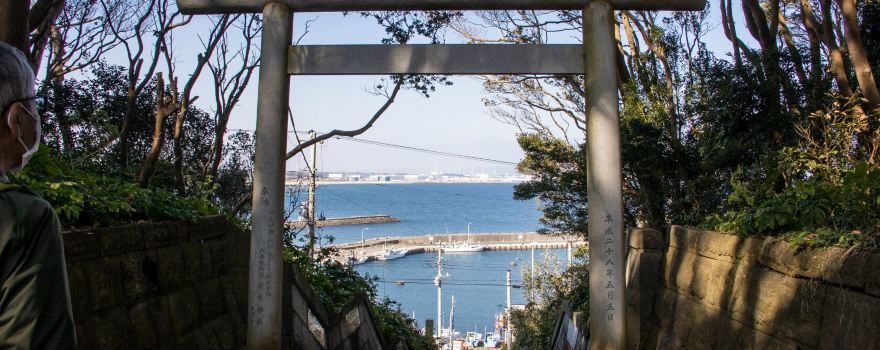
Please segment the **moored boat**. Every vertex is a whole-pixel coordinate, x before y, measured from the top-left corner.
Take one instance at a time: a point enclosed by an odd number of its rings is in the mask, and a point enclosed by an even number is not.
[[[410,251],[407,249],[386,249],[379,255],[377,257],[378,260],[391,260],[404,257]]]
[[[447,253],[464,252],[478,252],[486,250],[486,246],[477,244],[467,243],[463,243],[459,244],[455,244],[445,245],[441,247],[442,251]]]

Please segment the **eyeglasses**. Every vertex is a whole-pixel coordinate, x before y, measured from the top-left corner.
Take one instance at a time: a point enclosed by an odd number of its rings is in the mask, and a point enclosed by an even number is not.
[[[40,110],[44,108],[46,103],[46,96],[38,95],[33,96],[15,100],[11,102],[6,106],[1,115],[7,118],[7,114],[13,105],[20,103],[24,104],[25,102],[34,101],[35,105],[37,106],[37,110]],[[30,111],[27,107],[23,109],[32,117],[37,120],[39,120],[38,116],[36,116],[34,112]]]

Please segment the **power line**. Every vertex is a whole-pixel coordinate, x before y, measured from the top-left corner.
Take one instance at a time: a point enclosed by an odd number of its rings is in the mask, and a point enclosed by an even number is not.
[[[373,145],[398,149],[418,152],[455,158],[492,163],[508,165],[516,165],[519,163],[474,156],[472,156],[440,151],[388,143],[350,137],[344,137],[338,136],[334,138],[349,141]]]
[[[517,162],[513,162],[482,157],[454,153],[429,149],[396,144],[346,136],[335,136],[332,138],[336,139],[367,144],[404,150],[424,153],[449,157],[484,162],[508,165],[517,165]],[[253,130],[245,129],[231,129],[228,131],[240,131],[253,132]],[[307,134],[307,132],[299,131],[287,131],[290,133]],[[319,132],[315,133],[323,135],[328,133]]]

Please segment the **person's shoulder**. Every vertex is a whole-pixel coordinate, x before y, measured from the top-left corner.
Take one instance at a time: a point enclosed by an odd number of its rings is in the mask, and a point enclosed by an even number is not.
[[[30,212],[43,214],[47,213],[54,213],[51,204],[27,186],[21,185],[14,185],[6,184],[0,188],[0,195],[5,196],[12,200],[16,205],[26,209]]]

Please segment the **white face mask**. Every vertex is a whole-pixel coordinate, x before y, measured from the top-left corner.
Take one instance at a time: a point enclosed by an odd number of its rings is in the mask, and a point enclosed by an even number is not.
[[[19,135],[18,140],[19,142],[25,150],[21,157],[21,163],[8,171],[19,171],[25,166],[26,166],[30,158],[36,153],[39,148],[41,137],[41,123],[40,118],[26,107],[23,102],[14,102],[21,104],[20,107],[24,112],[35,120],[35,133],[34,144],[30,147],[27,146],[23,139]],[[7,115],[6,121],[8,126],[12,129],[11,117],[11,113]],[[12,110],[12,104],[9,109]]]

